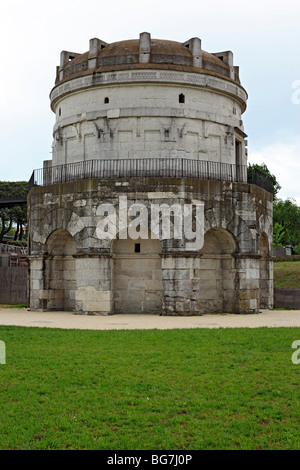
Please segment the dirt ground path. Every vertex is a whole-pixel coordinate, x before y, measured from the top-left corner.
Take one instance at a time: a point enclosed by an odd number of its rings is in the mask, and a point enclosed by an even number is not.
[[[15,308],[0,309],[0,325],[9,325],[33,327],[44,327],[70,329],[105,330],[119,329],[165,329],[188,328],[228,328],[243,327],[247,328],[268,327],[300,327],[300,310],[264,310],[257,314],[248,315],[236,314],[207,314],[200,316],[178,317],[153,315],[125,314],[103,316],[77,315],[71,312],[34,312],[30,311],[26,308],[15,309]]]

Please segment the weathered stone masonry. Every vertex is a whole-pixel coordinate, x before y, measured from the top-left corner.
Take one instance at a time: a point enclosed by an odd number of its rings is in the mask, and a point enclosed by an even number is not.
[[[55,114],[52,159],[44,162],[44,169],[33,172],[32,185],[28,198],[30,270],[29,289],[31,310],[70,310],[80,314],[149,313],[168,315],[197,315],[204,312],[256,312],[261,308],[271,308],[273,303],[272,232],[272,194],[253,184],[247,183],[247,142],[241,114],[246,110],[247,94],[239,80],[239,68],[233,65],[232,51],[212,53],[203,51],[200,38],[193,38],[182,43],[151,38],[150,33],[141,33],[140,38],[108,44],[97,38],[90,39],[89,50],[82,54],[62,50],[54,87],[50,94],[51,108]],[[113,240],[102,240],[97,234],[100,204],[117,205],[121,196],[126,196],[129,204],[141,203],[150,210],[151,204],[191,204],[197,201],[204,204],[204,246],[198,251],[189,251],[182,240],[155,238],[148,223],[149,239],[124,239],[119,232]]]
[[[154,179],[141,179],[122,180],[121,185],[112,184],[111,179],[99,180],[94,179],[34,188],[30,197],[31,223],[31,308],[36,310],[71,309],[81,313],[107,314],[117,312],[161,312],[166,315],[196,315],[202,312],[220,311],[231,312],[256,312],[263,300],[266,308],[270,306],[272,288],[270,250],[269,244],[262,253],[259,247],[266,236],[269,240],[272,227],[272,198],[269,193],[253,185],[215,181],[168,179],[160,180]],[[147,207],[151,202],[151,196],[153,192],[175,194],[170,203],[178,202],[183,196],[186,202],[201,198],[205,204],[205,243],[200,253],[189,252],[180,247],[177,240],[141,240],[141,254],[134,255],[132,240],[124,241],[124,251],[114,249],[116,241],[100,240],[96,236],[97,208],[102,201],[116,204],[120,194],[126,194],[130,202],[142,201]],[[143,243],[153,245],[143,253]],[[134,264],[134,256],[143,262]]]

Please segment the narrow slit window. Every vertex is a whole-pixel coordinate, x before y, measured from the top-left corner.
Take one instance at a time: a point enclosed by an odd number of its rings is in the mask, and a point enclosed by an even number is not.
[[[140,243],[136,243],[135,246],[135,253],[140,253],[141,249],[141,247]]]
[[[106,104],[110,103],[109,102],[109,98],[107,97],[105,97],[104,102]]]
[[[185,95],[184,94],[180,94],[179,97],[179,103],[185,103]]]

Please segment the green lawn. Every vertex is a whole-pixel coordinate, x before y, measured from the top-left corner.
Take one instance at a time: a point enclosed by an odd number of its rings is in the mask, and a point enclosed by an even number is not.
[[[0,304],[0,309],[19,308],[26,308],[27,306],[26,302],[21,304]]]
[[[274,265],[274,287],[283,288],[300,288],[300,261],[275,261],[273,267]]]
[[[124,450],[261,449],[299,449],[299,378],[300,366],[292,363],[292,342],[300,339],[300,328],[155,330],[92,331],[13,327],[1,326],[0,339],[6,344],[6,364],[0,364],[0,449],[95,449]]]

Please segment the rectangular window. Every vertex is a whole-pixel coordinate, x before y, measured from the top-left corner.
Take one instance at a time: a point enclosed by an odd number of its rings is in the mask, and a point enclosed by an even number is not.
[[[241,158],[241,142],[237,140],[235,140],[235,155],[236,173],[236,181],[242,181],[242,177]]]
[[[235,142],[235,155],[236,165],[240,165],[241,163],[241,157],[240,153],[241,149],[241,144],[237,139]]]

